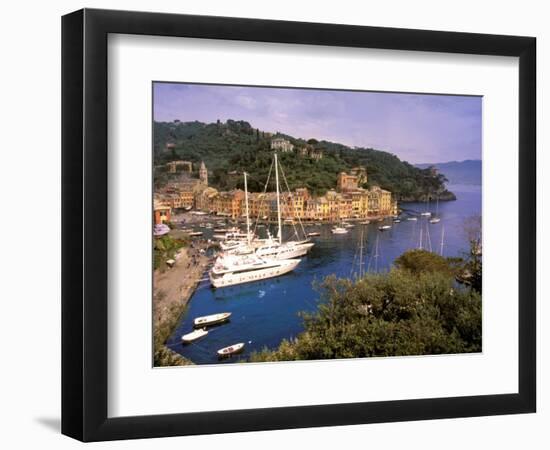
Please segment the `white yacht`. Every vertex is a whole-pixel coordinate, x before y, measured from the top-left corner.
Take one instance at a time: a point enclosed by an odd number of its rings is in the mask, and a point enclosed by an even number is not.
[[[347,234],[349,231],[349,229],[342,227],[341,227],[336,226],[331,229],[332,234]]]
[[[262,258],[267,259],[285,259],[294,258],[306,255],[310,249],[315,245],[308,240],[282,242],[282,243],[268,235],[268,239],[257,239],[253,240],[249,243],[241,241],[239,242],[234,242],[230,245],[223,244],[222,248],[226,254],[239,255],[245,255],[253,253]]]
[[[282,243],[281,210],[280,206],[277,153],[274,157],[276,180],[278,220],[278,241],[271,239],[267,246],[256,243],[253,244],[253,234],[250,230],[250,223],[248,205],[247,174],[244,173],[246,218],[246,241],[239,245],[231,252],[227,252],[218,258],[209,273],[211,284],[216,288],[256,281],[283,275],[293,270],[300,263],[301,259],[289,259],[305,253],[314,245],[308,242]]]
[[[209,273],[209,277],[212,285],[217,288],[261,280],[282,275],[294,270],[301,260],[297,259],[275,260],[276,259],[265,260],[253,254],[244,256],[230,255],[226,255],[218,258]]]
[[[227,241],[222,242],[220,246],[226,254],[241,255],[247,255],[253,253],[264,259],[272,259],[281,260],[303,256],[315,245],[307,239],[283,242],[281,234],[282,230],[281,224],[278,167],[277,155],[275,154],[274,158],[277,194],[278,222],[278,236],[274,239],[268,231],[268,235],[267,239],[258,239],[250,229],[250,223],[248,205],[247,174],[244,172],[245,202],[245,212],[247,231]]]

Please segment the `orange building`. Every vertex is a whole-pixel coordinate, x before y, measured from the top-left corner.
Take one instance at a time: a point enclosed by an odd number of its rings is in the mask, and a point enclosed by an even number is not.
[[[339,172],[337,180],[337,191],[342,192],[350,191],[358,189],[358,176],[354,175],[350,175],[345,172]]]
[[[153,211],[153,221],[155,225],[167,223],[171,221],[171,206],[164,205],[157,201],[155,201]]]

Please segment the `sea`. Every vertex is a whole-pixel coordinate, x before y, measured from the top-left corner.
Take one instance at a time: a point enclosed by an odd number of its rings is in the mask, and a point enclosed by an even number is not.
[[[336,235],[331,233],[332,225],[307,225],[306,232],[320,232],[320,237],[312,238],[315,245],[294,271],[281,277],[218,289],[212,289],[206,273],[189,302],[187,308],[174,332],[167,342],[167,346],[197,364],[232,364],[246,361],[252,352],[277,348],[283,339],[293,339],[305,329],[300,312],[315,312],[321,298],[315,285],[329,275],[334,274],[338,277],[355,277],[361,272],[384,272],[389,270],[397,257],[407,250],[421,247],[447,257],[454,256],[465,256],[468,249],[468,242],[464,227],[465,220],[473,216],[481,216],[482,200],[481,185],[449,185],[448,189],[456,194],[457,200],[429,204],[429,210],[442,219],[438,224],[430,224],[425,216],[419,215],[428,209],[426,203],[404,203],[399,206],[403,211],[400,224],[389,219],[367,225],[355,224],[348,234]],[[221,312],[232,312],[230,322],[210,328],[207,336],[191,344],[182,345],[181,336],[192,331],[194,318]],[[244,351],[240,354],[223,360],[218,359],[216,350],[241,342],[245,343]],[[285,226],[283,236],[294,234],[293,226]],[[386,231],[379,231],[379,227],[386,224],[392,227]],[[417,221],[409,221],[406,217],[417,217]]]

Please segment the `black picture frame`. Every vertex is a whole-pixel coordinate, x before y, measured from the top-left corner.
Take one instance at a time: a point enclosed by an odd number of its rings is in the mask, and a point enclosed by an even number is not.
[[[342,425],[536,412],[536,78],[536,38],[525,37],[264,20],[85,9],[62,17],[62,433],[83,441],[92,441]],[[438,398],[240,410],[108,418],[107,413],[108,386],[107,291],[108,256],[107,207],[107,36],[111,33],[351,47],[490,55],[514,56],[519,58],[519,280],[519,380],[518,393],[446,398]]]

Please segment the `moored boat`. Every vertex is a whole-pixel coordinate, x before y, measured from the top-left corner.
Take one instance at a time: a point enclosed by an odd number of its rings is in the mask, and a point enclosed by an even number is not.
[[[413,216],[412,217],[408,217],[407,220],[408,221],[417,221],[417,217]]]
[[[370,224],[370,220],[367,220],[359,222],[361,225],[366,225]]]
[[[190,343],[199,339],[207,335],[208,331],[204,328],[200,329],[197,329],[193,331],[182,336],[181,339],[183,343]]]
[[[377,228],[381,231],[385,231],[391,229],[391,225],[383,225]]]
[[[319,232],[308,232],[307,235],[307,237],[316,237],[321,235],[321,233]]]
[[[282,275],[294,270],[301,260],[297,259],[265,260],[253,254],[250,255],[240,256],[229,255],[218,258],[209,273],[209,277],[212,285],[216,288],[225,287],[250,282],[257,281]]]
[[[222,312],[224,313],[219,313],[195,318],[193,322],[195,327],[202,327],[206,326],[213,325],[225,322],[229,319],[232,313],[230,312]]]
[[[243,343],[237,343],[224,348],[220,349],[216,352],[219,357],[227,357],[241,352],[244,348],[245,344]]]
[[[435,224],[440,222],[442,220],[438,217],[434,217],[429,220],[429,221],[431,224]]]
[[[350,231],[347,228],[343,227],[333,227],[331,230],[332,234],[346,234]]]

